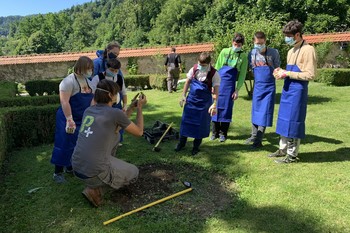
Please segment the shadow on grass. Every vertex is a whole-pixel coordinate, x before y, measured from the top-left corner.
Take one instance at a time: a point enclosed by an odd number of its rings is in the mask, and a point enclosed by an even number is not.
[[[348,147],[344,147],[338,149],[334,151],[324,151],[312,152],[300,153],[300,155],[299,156],[302,162],[313,163],[332,162],[346,161],[350,161],[350,148]]]

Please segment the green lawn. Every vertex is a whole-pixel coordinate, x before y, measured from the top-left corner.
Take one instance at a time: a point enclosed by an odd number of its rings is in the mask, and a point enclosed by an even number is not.
[[[4,173],[1,177],[0,198],[1,203],[0,218],[1,232],[138,232],[142,233],[165,232],[169,233],[184,232],[350,232],[350,137],[348,132],[350,128],[350,87],[331,87],[316,83],[310,83],[307,122],[307,138],[301,142],[300,163],[285,165],[277,164],[265,156],[277,149],[278,137],[274,132],[275,127],[267,129],[263,150],[253,151],[243,144],[250,132],[250,119],[251,101],[247,99],[246,91],[242,89],[240,99],[235,103],[233,121],[229,133],[229,138],[225,143],[211,142],[206,138],[197,157],[190,157],[190,143],[186,150],[177,154],[173,151],[176,141],[161,143],[161,153],[151,152],[152,147],[144,138],[125,137],[125,145],[118,150],[118,157],[140,166],[151,163],[163,163],[178,167],[194,167],[193,173],[180,174],[180,178],[185,178],[193,182],[194,191],[136,214],[124,218],[105,227],[101,223],[123,213],[120,207],[110,200],[98,209],[91,207],[81,195],[83,185],[73,177],[68,177],[68,184],[58,185],[52,182],[53,166],[49,163],[52,145],[26,149],[14,152],[5,164]],[[156,120],[175,123],[175,127],[179,128],[181,109],[178,104],[181,93],[169,93],[152,90],[144,92],[148,98],[148,106],[144,109],[146,125],[150,125]],[[206,195],[231,197],[231,201],[223,208],[218,208],[205,201]],[[225,182],[217,182],[211,185],[216,188],[210,192],[202,193],[203,187],[208,184],[216,173],[225,178]],[[209,216],[201,217],[193,206],[206,207],[212,212]],[[29,190],[38,187],[43,187],[30,195]],[[182,190],[181,186],[174,186],[174,191]],[[283,84],[278,82],[278,94]],[[278,103],[275,110],[275,120],[278,110]],[[135,94],[129,93],[130,98]]]

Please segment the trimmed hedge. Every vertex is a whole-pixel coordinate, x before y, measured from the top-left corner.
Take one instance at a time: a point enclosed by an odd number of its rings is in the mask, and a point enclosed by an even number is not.
[[[33,106],[40,106],[54,104],[60,104],[60,102],[59,95],[53,95],[51,96],[41,96],[25,97],[17,96],[19,97],[5,98],[0,98],[0,107],[6,107]]]
[[[149,76],[150,87],[153,89],[163,90],[167,90],[167,79],[166,75],[162,74],[154,74]]]
[[[342,86],[350,86],[350,69],[327,68],[326,68],[322,68],[324,69],[318,69],[317,72],[316,76],[314,80],[315,82],[326,83],[327,85]]]
[[[130,86],[134,86],[136,87],[138,86],[142,88],[143,89],[150,89],[151,87],[150,83],[150,79],[149,75],[126,75],[125,77],[124,75],[125,85],[126,87]]]
[[[0,157],[1,161],[5,158],[6,154],[14,148],[35,146],[46,143],[52,143],[54,140],[54,136],[56,112],[58,108],[58,105],[48,105],[46,106],[35,106],[19,107],[13,108],[3,111],[0,115]]]
[[[4,80],[0,80],[0,98],[13,97],[18,93],[18,89],[17,88],[18,84],[17,83]]]
[[[25,85],[26,90],[29,94],[31,96],[35,96],[37,95],[41,96],[45,93],[47,93],[49,95],[55,94],[59,94],[59,85],[62,80],[63,79],[53,79],[49,80],[35,80],[26,82]]]

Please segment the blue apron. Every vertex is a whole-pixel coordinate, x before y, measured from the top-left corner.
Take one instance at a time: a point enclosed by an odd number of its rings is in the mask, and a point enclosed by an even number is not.
[[[52,154],[51,163],[60,166],[71,166],[71,157],[75,147],[80,127],[82,122],[83,114],[86,108],[90,106],[93,95],[92,93],[81,93],[81,88],[78,81],[80,92],[70,97],[69,103],[70,103],[73,119],[76,125],[76,129],[74,134],[67,134],[65,130],[66,124],[66,118],[61,107],[60,106],[56,114],[56,122],[55,137],[54,148]]]
[[[303,81],[299,80],[291,79],[287,77],[284,82],[281,98],[279,112],[277,122],[276,133],[288,138],[298,138],[300,139],[305,138],[305,121],[307,109],[308,89],[308,81]],[[286,71],[301,72],[301,71],[295,63],[294,65],[287,65]]]
[[[232,95],[235,90],[237,76],[238,74],[238,70],[235,65],[234,67],[228,66],[227,62],[230,56],[230,52],[229,54],[224,65],[223,66],[218,72],[221,78],[219,90],[219,95],[217,99],[217,114],[213,116],[212,117],[212,121],[217,122],[231,122],[232,120],[232,115],[234,100],[233,102]],[[238,60],[240,56],[240,52],[236,63],[237,65],[238,61]]]
[[[272,126],[274,109],[275,97],[275,79],[273,76],[273,68],[269,66],[265,57],[266,62],[267,66],[257,66],[253,69],[254,75],[254,85],[252,107],[252,123],[259,126]]]
[[[212,103],[212,99],[211,92],[208,88],[207,85],[201,82],[194,78],[191,82],[190,86],[190,90],[185,103],[180,129],[180,136],[190,137],[198,139],[204,138],[209,136],[210,130],[210,123],[211,119],[210,115],[208,111]]]

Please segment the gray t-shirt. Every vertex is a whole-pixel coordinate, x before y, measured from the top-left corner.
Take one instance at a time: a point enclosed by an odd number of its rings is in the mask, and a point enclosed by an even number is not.
[[[89,107],[85,110],[81,127],[80,129],[76,146],[72,156],[72,165],[75,171],[86,176],[91,177],[96,176],[107,169],[109,166],[110,156],[114,156],[115,149],[119,141],[119,131],[116,132],[116,128],[119,126],[125,129],[131,122],[128,118],[125,113],[118,109],[110,107],[104,104],[99,104]]]

